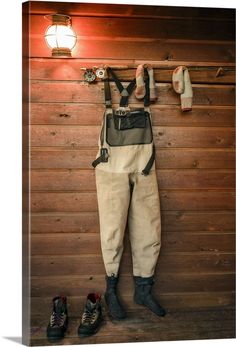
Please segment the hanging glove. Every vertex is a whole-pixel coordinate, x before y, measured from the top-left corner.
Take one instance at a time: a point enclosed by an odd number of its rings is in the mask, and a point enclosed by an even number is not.
[[[174,70],[172,75],[173,89],[174,89],[176,93],[180,94],[181,104],[181,108],[183,112],[192,110],[192,105],[193,93],[189,74],[188,69],[184,66],[179,66]]]
[[[149,83],[150,97],[150,101],[156,101],[157,97],[156,87],[155,82],[154,75],[154,71],[151,65],[148,64],[147,67],[147,69],[149,77]]]
[[[144,64],[139,64],[136,70],[136,84],[135,95],[137,99],[143,99],[144,97],[146,92],[144,78]]]
[[[150,101],[156,101],[157,97],[156,90],[154,75],[154,72],[152,66],[148,64],[149,65],[143,64],[139,64],[136,71],[136,84],[135,95],[138,100],[143,99],[146,93],[146,91],[144,79],[144,70],[146,67],[149,77],[149,85],[150,97]]]

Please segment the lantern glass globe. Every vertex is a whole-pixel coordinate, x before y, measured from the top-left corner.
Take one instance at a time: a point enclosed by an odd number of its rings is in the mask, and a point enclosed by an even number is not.
[[[76,35],[71,26],[62,25],[58,24],[54,24],[50,26],[46,30],[45,34],[45,38],[48,45],[51,49],[58,48],[66,48],[70,50],[72,50],[74,47],[76,43]]]

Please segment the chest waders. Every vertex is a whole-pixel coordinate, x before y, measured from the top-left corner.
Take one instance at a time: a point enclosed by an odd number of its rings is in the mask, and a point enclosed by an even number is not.
[[[105,297],[112,315],[116,318],[124,318],[125,314],[119,302],[114,302],[114,294],[112,297],[110,292],[114,293],[118,278],[120,262],[123,251],[123,240],[127,222],[128,222],[129,235],[131,246],[134,278],[149,279],[153,276],[160,249],[161,222],[159,198],[155,167],[155,155],[151,119],[149,108],[149,94],[148,79],[146,79],[146,94],[144,100],[144,108],[132,110],[128,109],[128,99],[135,87],[135,78],[125,89],[111,68],[106,72],[111,75],[121,95],[120,106],[116,111],[112,107],[110,86],[108,78],[104,81],[105,101],[106,109],[104,114],[99,143],[99,151],[95,160],[92,164],[96,169],[95,170],[100,226],[101,245],[103,258],[107,277],[107,289]]]

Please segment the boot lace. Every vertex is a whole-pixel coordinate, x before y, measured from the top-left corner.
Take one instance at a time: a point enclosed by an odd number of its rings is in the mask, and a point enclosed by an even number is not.
[[[64,321],[64,314],[60,314],[56,312],[53,312],[52,317],[51,315],[51,320],[50,325],[53,326],[62,326]]]
[[[91,312],[92,311],[86,310],[85,310],[82,316],[82,320],[83,324],[93,324],[95,322],[96,318],[96,312],[95,310]]]

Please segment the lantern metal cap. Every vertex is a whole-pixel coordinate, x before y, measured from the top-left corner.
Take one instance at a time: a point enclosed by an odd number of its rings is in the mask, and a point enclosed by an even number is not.
[[[48,14],[44,16],[44,18],[51,22],[53,23],[51,24],[66,25],[70,25],[71,23],[71,17],[67,15],[55,13],[56,14]]]
[[[64,48],[65,47],[61,48],[53,48],[52,51],[52,56],[55,57],[70,57],[72,56],[71,51],[69,48]]]

